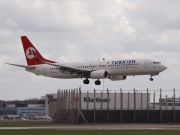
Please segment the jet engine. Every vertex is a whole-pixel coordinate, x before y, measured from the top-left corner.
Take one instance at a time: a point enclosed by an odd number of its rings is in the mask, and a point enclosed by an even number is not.
[[[112,81],[124,80],[128,77],[124,76],[111,76],[109,79]]]
[[[93,79],[102,79],[107,78],[108,72],[104,70],[96,70],[98,71],[93,71],[90,73],[90,77]]]

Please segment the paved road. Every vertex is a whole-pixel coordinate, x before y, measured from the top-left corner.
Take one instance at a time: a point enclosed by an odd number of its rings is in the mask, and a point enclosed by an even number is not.
[[[0,129],[48,129],[65,130],[132,130],[136,129],[143,130],[180,130],[180,123],[179,125],[177,124],[84,124],[80,125],[64,125],[52,126],[48,126],[32,127],[0,127]]]

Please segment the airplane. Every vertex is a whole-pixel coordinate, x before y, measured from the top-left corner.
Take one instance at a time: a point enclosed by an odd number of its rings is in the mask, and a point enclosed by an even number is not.
[[[7,64],[20,67],[25,68],[26,71],[39,75],[47,77],[56,78],[66,79],[79,78],[85,78],[83,81],[84,84],[88,84],[90,83],[89,79],[96,79],[95,84],[96,85],[100,85],[101,83],[100,79],[104,79],[107,78],[111,80],[112,81],[124,80],[128,77],[126,76],[146,75],[150,75],[150,81],[154,81],[153,80],[152,76],[159,75],[159,73],[167,69],[167,67],[159,62],[154,60],[146,59],[134,59],[110,60],[105,60],[105,59],[97,61],[76,62],[60,63],[57,62],[52,60],[45,59],[34,46],[29,40],[26,36],[21,36],[21,39],[24,50],[25,57],[27,62],[27,66],[25,65],[20,65],[16,64],[6,63]]]

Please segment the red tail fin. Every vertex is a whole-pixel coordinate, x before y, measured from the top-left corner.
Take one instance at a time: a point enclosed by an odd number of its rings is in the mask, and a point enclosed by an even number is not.
[[[26,36],[21,36],[21,38],[23,46],[26,59],[27,63],[28,66],[32,65],[36,65],[43,64],[43,62],[42,61],[47,62],[52,63],[56,63],[56,62],[49,60],[46,59],[42,57],[42,56],[38,51],[29,40]],[[39,59],[41,59],[39,60],[35,57],[35,56],[36,54]],[[40,60],[41,60],[43,60],[41,61]]]

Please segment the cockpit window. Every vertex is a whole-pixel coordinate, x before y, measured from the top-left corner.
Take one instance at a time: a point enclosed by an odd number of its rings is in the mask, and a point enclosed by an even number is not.
[[[153,62],[153,64],[161,64],[161,62]]]

